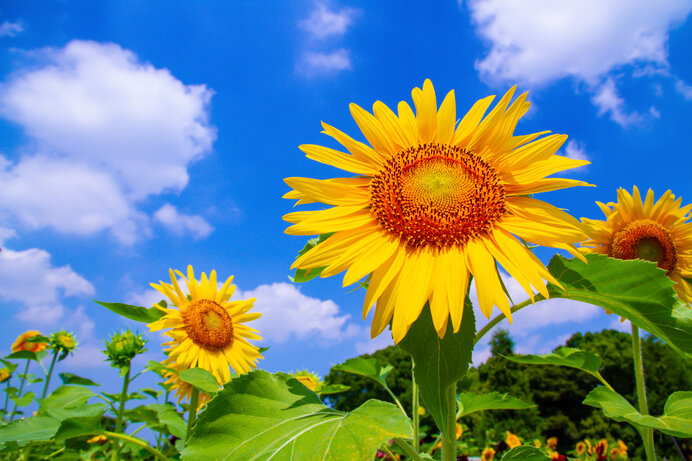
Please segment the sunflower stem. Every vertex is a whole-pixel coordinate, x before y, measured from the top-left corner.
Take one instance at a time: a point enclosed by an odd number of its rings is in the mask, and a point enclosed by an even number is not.
[[[198,401],[199,395],[199,390],[193,386],[188,408],[188,416],[186,436],[186,444],[188,442],[192,432],[192,427],[194,426],[196,419]]]
[[[152,447],[146,442],[137,438],[132,437],[128,435],[114,432],[107,431],[103,431],[103,434],[111,438],[120,439],[125,441],[139,446],[149,452],[153,455],[158,459],[162,461],[170,461],[164,455],[157,450]],[[118,456],[114,449],[114,456]]]
[[[124,378],[123,389],[120,396],[120,404],[116,418],[115,433],[119,434],[122,430],[122,421],[125,404],[127,397],[128,388],[130,380],[131,363],[128,363],[126,373]],[[113,449],[111,460],[116,461],[120,447],[119,442]]]
[[[632,340],[633,348],[634,368],[639,410],[642,415],[648,415],[648,408],[644,377],[644,373],[641,349],[641,342],[639,334],[639,328],[631,322],[632,328]],[[646,455],[648,461],[656,461],[656,457],[654,445],[653,433],[653,429],[642,427],[640,430],[644,445]]]
[[[480,340],[486,334],[495,326],[507,317],[505,314],[501,313],[490,321],[488,324],[477,333],[474,344],[477,344]],[[534,303],[529,299],[522,302],[511,307],[510,311],[514,313],[523,308]],[[536,294],[534,298],[536,302],[541,301],[547,299],[540,294]]]
[[[49,384],[55,364],[57,359],[59,349],[57,346],[54,352],[51,364],[48,371],[44,385],[44,388],[41,396],[42,400],[45,397]]]
[[[403,450],[408,457],[415,461],[422,461],[422,459],[418,453],[404,440],[400,438],[393,438],[394,442]]]
[[[447,423],[449,428],[456,428],[456,413],[457,415],[456,406],[457,405],[456,398],[456,382],[450,385],[446,391],[447,404],[449,409],[447,417],[448,419]],[[456,440],[453,436],[451,440],[444,434],[442,434],[442,454],[441,461],[456,461]]]
[[[412,409],[413,431],[413,440],[412,446],[416,453],[420,453],[419,440],[420,439],[419,432],[419,414],[418,410],[419,406],[419,394],[417,385],[415,379],[415,375],[413,359],[412,360]]]
[[[25,369],[20,381],[20,386],[19,390],[17,394],[17,398],[18,400],[21,396],[25,381],[27,376],[30,363],[30,359],[27,359]],[[9,421],[12,421],[16,413],[17,407],[17,401],[15,400],[14,404],[13,409],[10,416]]]
[[[6,390],[5,388],[6,395],[4,407],[3,412],[2,419],[4,422],[7,415],[7,414],[9,399],[9,390],[10,380],[9,377],[6,383]]]

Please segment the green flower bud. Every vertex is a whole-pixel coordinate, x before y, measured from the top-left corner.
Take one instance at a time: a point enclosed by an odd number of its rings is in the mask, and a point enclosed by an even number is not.
[[[72,352],[77,346],[77,342],[73,334],[64,330],[60,330],[50,335],[50,343],[49,347],[54,350]]]
[[[144,347],[147,341],[140,333],[132,333],[129,329],[123,332],[117,332],[111,337],[110,341],[106,341],[106,350],[103,351],[114,367],[121,368],[129,366],[132,359],[137,355],[147,351]]]

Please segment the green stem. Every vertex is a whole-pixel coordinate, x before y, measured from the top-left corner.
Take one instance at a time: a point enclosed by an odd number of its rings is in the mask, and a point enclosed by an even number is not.
[[[44,388],[41,396],[42,400],[45,397],[48,387],[52,374],[57,358],[59,349],[57,346],[56,349],[55,349],[50,367],[46,376],[46,381],[45,379]]]
[[[591,374],[596,378],[605,386],[610,390],[615,392],[611,385],[606,381],[600,373],[601,372],[596,372]]]
[[[188,406],[189,413],[188,414],[188,418],[186,436],[186,442],[188,441],[191,435],[193,425],[195,424],[196,419],[199,391],[197,388],[193,387],[192,392]]]
[[[393,438],[394,442],[403,450],[408,457],[415,461],[422,461],[422,459],[418,453],[404,440],[400,438]]]
[[[152,447],[146,442],[142,440],[132,437],[128,435],[114,432],[106,431],[102,433],[108,437],[113,438],[120,439],[125,441],[139,446],[149,452],[157,458],[163,461],[170,461],[164,455],[157,450]]]
[[[408,414],[406,412],[404,408],[396,396],[386,384],[384,386],[385,389],[389,394],[400,409],[407,418],[408,418]]]
[[[396,461],[395,455],[392,452],[388,447],[387,444],[381,446],[382,450],[390,457],[392,461]]]
[[[413,359],[412,360],[412,409],[413,431],[413,441],[412,445],[414,450],[418,453],[420,452],[419,445],[420,441],[419,430],[419,394],[417,385],[415,379],[415,373],[413,369],[414,368]]]
[[[116,418],[115,433],[120,433],[122,430],[122,420],[125,404],[127,398],[128,388],[130,380],[130,376],[131,364],[128,363],[126,373],[124,378],[123,387],[120,398],[120,404]],[[119,443],[118,446],[113,448],[113,452],[111,458],[112,461],[116,461],[117,459],[119,448]]]
[[[66,448],[64,447],[62,448],[61,448],[48,455],[45,459],[49,459],[54,457],[63,452]]]
[[[147,425],[145,424],[143,425],[131,433],[130,436],[134,436],[143,429],[147,427]]]
[[[6,391],[5,389],[6,395],[5,402],[3,411],[2,420],[4,421],[7,414],[8,405],[9,401],[9,394],[10,380],[9,377],[6,383]]]
[[[484,335],[488,333],[491,329],[507,317],[505,314],[501,313],[493,319],[483,328],[477,333],[474,345],[477,344]],[[514,313],[523,308],[529,305],[533,304],[530,299],[528,299],[514,306],[509,310]],[[537,302],[547,299],[538,293],[535,297],[535,302]]]
[[[28,372],[30,361],[30,359],[27,359],[27,361],[23,375],[20,382],[20,386],[19,390],[17,394],[17,398],[20,398],[21,396],[24,385]],[[17,409],[17,404],[16,400],[15,400],[13,408],[9,421],[12,421]]]
[[[639,335],[639,328],[632,323],[632,338],[634,365],[635,379],[639,406],[639,410],[642,415],[648,415],[648,406],[645,385],[643,364],[641,350],[641,343]],[[654,446],[653,429],[643,427],[640,429],[646,454],[648,461],[656,461],[656,456]]]
[[[447,424],[451,431],[455,433],[457,409],[456,408],[456,383],[452,383],[446,391],[446,395],[448,407],[449,408],[447,417],[448,419]],[[456,440],[453,435],[451,441],[446,435],[442,434],[442,454],[441,461],[456,461]]]

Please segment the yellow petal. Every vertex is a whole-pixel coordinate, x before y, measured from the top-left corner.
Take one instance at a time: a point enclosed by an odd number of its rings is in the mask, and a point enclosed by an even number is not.
[[[367,139],[377,152],[389,154],[389,155],[394,154],[396,150],[383,129],[379,121],[376,119],[369,113],[357,105],[353,103],[349,105],[352,116]]]
[[[365,163],[374,165],[379,167],[384,160],[384,157],[379,153],[369,146],[352,138],[339,130],[323,122],[322,121],[323,132],[339,142],[358,160]]]
[[[305,153],[307,158],[326,164],[357,174],[362,174],[372,176],[376,174],[377,170],[374,166],[359,160],[352,156],[336,150],[317,145],[309,145],[300,145],[299,149]]]
[[[456,120],[456,103],[454,89],[447,94],[441,105],[437,115],[438,141],[443,144],[450,144],[454,135]]]
[[[423,89],[416,88],[412,91],[412,95],[416,109],[416,118],[419,138],[422,143],[427,143],[435,140],[437,129],[437,106],[435,94],[433,86],[430,80],[426,79],[423,85]]]

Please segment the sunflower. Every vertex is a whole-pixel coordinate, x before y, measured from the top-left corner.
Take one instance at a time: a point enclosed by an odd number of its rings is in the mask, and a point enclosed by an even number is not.
[[[41,335],[39,331],[33,330],[29,330],[17,337],[17,338],[11,347],[12,352],[27,351],[36,352],[40,352],[44,350],[48,347],[48,343],[44,342],[30,342],[25,340]]]
[[[165,388],[175,391],[173,396],[177,397],[179,403],[184,399],[189,399],[192,393],[193,388],[192,385],[179,379],[179,372],[182,371],[177,365],[174,359],[169,358],[161,362],[165,367],[175,371],[164,370],[163,374]],[[199,391],[198,398],[197,410],[204,406],[212,397],[206,393]]]
[[[297,371],[291,375],[302,384],[306,387],[312,391],[317,393],[320,387],[322,387],[322,383],[319,377],[314,373],[310,372],[306,370]]]
[[[509,431],[507,431],[507,435],[505,441],[509,448],[511,449],[521,445],[521,441],[518,436],[514,434]]]
[[[495,457],[496,451],[492,448],[485,448],[482,453],[481,457],[483,461],[493,461]]]
[[[582,455],[586,453],[586,444],[583,442],[577,442],[575,449],[577,455]]]
[[[643,202],[638,188],[634,186],[632,195],[621,187],[617,192],[618,202],[605,204],[596,202],[606,217],[605,221],[581,218],[587,229],[590,240],[582,244],[582,249],[586,252],[606,254],[615,258],[628,260],[637,258],[656,262],[658,267],[664,269],[675,284],[674,288],[681,300],[686,303],[692,303],[692,285],[684,279],[692,276],[692,224],[689,220],[692,203],[681,208],[681,198],[676,199],[669,189],[654,204],[654,192],[649,189]]]
[[[203,272],[199,283],[195,278],[192,266],[188,266],[186,278],[181,272],[170,270],[171,284],[160,282],[151,286],[166,296],[177,309],[153,305],[165,313],[160,319],[149,324],[150,331],[171,328],[163,334],[170,336],[173,340],[163,344],[169,347],[166,351],[169,357],[163,364],[181,371],[190,368],[198,367],[205,369],[214,375],[220,385],[229,381],[231,377],[229,366],[238,374],[245,373],[256,367],[257,360],[262,358],[257,347],[249,343],[247,339],[261,340],[256,331],[244,324],[260,317],[261,313],[247,313],[253,306],[255,298],[239,301],[230,301],[236,285],[231,285],[232,276],[218,289],[216,271],[211,271],[209,278]],[[186,281],[190,297],[182,291],[176,277],[176,273]]]
[[[543,279],[557,283],[540,261],[515,236],[533,243],[566,250],[582,258],[572,244],[586,239],[580,223],[565,212],[528,195],[587,183],[545,176],[589,163],[554,155],[567,138],[564,134],[539,137],[548,131],[514,137],[514,127],[529,107],[525,93],[509,104],[515,89],[510,89],[487,116],[483,117],[494,97],[478,100],[458,125],[454,91],[450,91],[438,109],[433,83],[427,80],[412,92],[416,115],[405,101],[398,104],[398,116],[379,100],[374,105],[374,116],[353,103],[350,111],[370,145],[355,140],[323,122],[324,132],[342,144],[351,154],[316,145],[300,145],[307,157],[357,175],[323,180],[293,177],[284,180],[293,190],[283,196],[300,204],[320,202],[331,208],[290,213],[283,218],[292,224],[285,232],[294,235],[334,234],[298,258],[291,267],[302,269],[324,268],[320,275],[326,277],[345,271],[344,287],[371,274],[364,305],[364,318],[376,302],[371,334],[375,338],[391,321],[394,341],[399,343],[429,300],[435,329],[443,338],[450,316],[454,332],[459,331],[470,274],[475,278],[480,309],[489,318],[495,304],[511,320],[510,307],[496,269],[496,260],[519,282],[533,300],[532,284],[544,297],[549,296]]]

